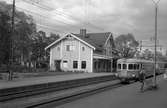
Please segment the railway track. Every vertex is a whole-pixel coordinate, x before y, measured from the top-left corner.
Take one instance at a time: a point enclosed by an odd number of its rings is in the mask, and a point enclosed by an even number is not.
[[[24,107],[26,108],[47,108],[47,107],[49,108],[49,106],[58,106],[63,104],[66,103],[76,100],[80,98],[86,97],[91,95],[96,94],[100,92],[104,92],[103,91],[116,88],[121,87],[124,85],[122,84],[118,81],[114,83],[110,83],[110,85],[108,81],[107,83],[109,84],[104,84],[103,86],[95,87],[94,87],[80,91],[81,92],[70,94],[71,95],[66,95],[59,98],[53,98],[49,100],[37,103],[32,104],[27,106]]]
[[[73,94],[69,96],[65,96],[60,98],[57,98],[49,100],[42,102],[32,104],[28,106],[25,107],[27,108],[47,108],[47,107],[49,108],[49,106],[58,106],[63,104],[66,103],[76,100],[80,98],[89,96],[109,89],[112,89],[120,87],[125,86],[125,84],[122,84],[119,80],[118,82],[110,84],[108,84],[98,87],[94,88],[84,91],[82,91],[78,93]],[[129,83],[128,84],[136,83],[135,82],[137,81],[133,81]],[[147,79],[154,77],[152,76],[148,76]],[[109,82],[104,82],[107,83]]]
[[[110,76],[103,76],[90,78],[82,79],[68,80],[70,81],[64,81],[53,83],[49,83],[34,85],[22,87],[11,88],[7,89],[1,89],[0,92],[0,102],[4,102],[13,100],[26,97],[37,95],[53,92],[58,91],[65,90],[78,87],[89,85],[95,84],[108,81],[115,80],[116,78],[112,75],[108,75]]]
[[[48,93],[44,95],[44,94],[42,95],[29,97],[19,98],[21,99],[12,100],[4,102],[4,104],[0,107],[3,108],[45,108],[50,105],[53,104],[55,105],[53,106],[57,106],[65,103],[70,102],[79,98],[85,97],[93,94],[101,92],[105,90],[112,89],[117,87],[121,87],[122,85],[119,80],[115,80],[111,81],[107,81],[99,83],[83,86],[70,89],[57,92]]]
[[[98,78],[90,83],[86,82],[89,80],[85,81],[81,81],[85,83],[86,84],[78,84],[77,86],[69,87],[70,88],[65,87],[64,89],[60,90],[54,90],[54,88],[53,88],[46,90],[35,93],[26,94],[19,96],[20,94],[17,96],[12,97],[10,96],[6,98],[5,96],[5,100],[1,101],[0,103],[2,102],[7,103],[2,105],[2,108],[45,108],[52,104],[55,106],[57,106],[65,103],[70,102],[79,98],[85,97],[93,94],[101,92],[105,90],[111,89],[124,86],[121,82],[114,77],[112,78],[114,79],[109,79],[109,77],[105,78]],[[78,83],[80,82],[75,81]],[[29,101],[26,100],[31,100]],[[132,81],[131,83],[133,83]],[[17,95],[16,93],[15,95]],[[66,88],[68,89],[65,89]]]

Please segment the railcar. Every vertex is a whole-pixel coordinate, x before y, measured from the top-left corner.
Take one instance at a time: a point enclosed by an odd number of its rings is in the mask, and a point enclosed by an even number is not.
[[[138,80],[139,76],[139,72],[140,72],[142,68],[144,69],[146,73],[146,77],[153,75],[154,69],[154,62],[149,60],[137,59],[133,58],[129,59],[122,58],[124,59],[119,59],[117,62],[117,75],[119,79],[123,82],[129,82],[131,80]],[[155,74],[158,74],[163,73],[164,67],[164,63],[162,62],[157,62],[156,71],[157,73]]]

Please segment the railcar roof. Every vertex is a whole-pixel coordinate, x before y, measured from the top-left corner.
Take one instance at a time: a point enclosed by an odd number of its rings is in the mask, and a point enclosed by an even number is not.
[[[121,63],[121,62],[132,63],[138,63],[142,62],[149,63],[153,63],[153,61],[141,59],[132,58],[128,59],[122,58],[124,59],[120,59],[116,62]]]

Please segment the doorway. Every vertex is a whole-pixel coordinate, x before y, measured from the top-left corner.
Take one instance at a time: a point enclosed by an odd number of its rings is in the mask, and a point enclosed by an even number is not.
[[[61,70],[61,65],[60,67],[61,61],[62,60],[55,60],[54,64],[55,62],[55,71],[56,71],[60,72]]]

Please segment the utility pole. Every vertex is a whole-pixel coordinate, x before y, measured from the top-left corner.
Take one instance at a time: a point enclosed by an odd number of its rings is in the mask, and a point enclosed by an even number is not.
[[[158,3],[161,1],[159,0],[152,0],[155,6],[155,47],[154,51],[155,49],[154,60],[154,72],[153,79],[154,77],[153,82],[153,88],[157,88],[156,79],[156,69],[157,65],[156,67],[157,63],[157,57],[156,59],[157,51],[157,15],[158,7]]]
[[[10,48],[9,61],[9,68],[8,66],[9,70],[9,80],[12,80],[13,74],[12,68],[13,64],[13,51],[14,53],[13,44],[13,40],[15,32],[15,27],[14,23],[15,17],[15,0],[13,0],[12,13],[12,32],[10,36]]]
[[[140,42],[140,53],[142,50],[142,39]]]

